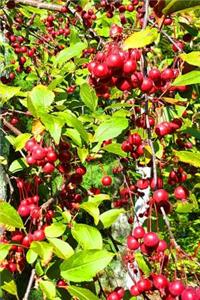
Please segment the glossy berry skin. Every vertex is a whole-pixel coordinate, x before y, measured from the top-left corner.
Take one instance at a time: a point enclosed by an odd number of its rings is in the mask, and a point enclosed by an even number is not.
[[[127,246],[130,250],[134,250],[138,249],[140,245],[138,241],[137,242],[137,238],[136,240],[133,236],[128,236],[127,239]]]
[[[195,289],[193,288],[187,287],[189,288],[187,288],[182,292],[181,296],[181,300],[196,300],[198,299]]]
[[[162,137],[170,133],[171,131],[171,129],[169,123],[165,122],[162,122],[158,124],[155,128],[155,133],[160,137]]]
[[[110,186],[112,183],[112,178],[109,176],[104,176],[101,181],[102,183],[102,185],[106,186]]]
[[[183,200],[187,199],[189,195],[189,191],[183,186],[180,186],[176,187],[174,191],[174,195],[176,199]]]
[[[54,165],[48,162],[49,163],[46,163],[43,167],[43,169],[42,169],[44,173],[49,174],[50,174],[54,171],[55,167]]]
[[[109,55],[106,61],[107,66],[110,68],[121,68],[123,65],[124,61],[123,57],[119,54],[113,54]]]
[[[161,205],[163,203],[167,202],[169,198],[168,192],[166,190],[162,189],[160,189],[156,190],[153,194],[153,199],[155,202],[156,203]]]
[[[63,280],[59,280],[57,283],[57,287],[62,288],[66,287],[67,285],[65,281]]]
[[[153,248],[157,246],[159,242],[159,239],[156,233],[152,232],[149,232],[145,234],[144,237],[144,244],[145,246]]]
[[[124,141],[121,146],[121,149],[125,152],[131,152],[132,148],[131,144],[127,141]]]
[[[152,285],[151,281],[148,279],[143,278],[139,280],[136,285],[137,285],[137,287],[140,293],[142,293],[146,291],[149,291],[151,289]]]
[[[151,79],[155,82],[159,81],[161,79],[161,75],[160,71],[156,68],[154,68],[150,70],[148,74],[149,78]]]
[[[33,236],[33,240],[36,241],[41,241],[45,239],[45,235],[44,230],[40,229],[39,229],[35,231],[34,230]]]
[[[113,291],[115,292],[110,293],[108,297],[107,296],[107,300],[120,300],[121,299],[117,292]]]
[[[30,208],[29,207],[24,205],[20,205],[18,209],[18,212],[20,216],[25,217],[29,216],[30,212]]]
[[[129,74],[131,74],[136,70],[137,66],[136,62],[133,60],[130,59],[126,61],[123,66],[123,72],[128,75]]]
[[[177,296],[181,295],[185,287],[184,287],[183,283],[179,280],[176,280],[169,283],[169,291],[173,296]]]
[[[120,298],[120,299],[124,299],[123,298],[125,294],[125,291],[123,287],[117,287],[116,289],[115,287],[115,292],[117,292],[117,293]]]
[[[152,90],[153,85],[153,81],[149,78],[144,78],[140,88],[142,92],[150,92],[151,88]]]
[[[174,77],[174,73],[173,69],[169,68],[167,68],[161,72],[161,79],[167,81],[172,80]]]
[[[55,162],[57,159],[57,153],[56,155],[55,151],[48,151],[46,157],[49,162]]]
[[[154,275],[153,278],[153,284],[158,290],[163,289],[168,287],[168,281],[166,277],[167,276],[165,276],[161,274],[157,274],[159,275]]]
[[[102,63],[100,64],[98,64],[94,67],[93,72],[94,76],[98,78],[103,78],[107,76],[109,71],[107,65],[108,64]]]
[[[130,290],[130,292],[132,296],[136,296],[140,295],[140,293],[138,289],[137,285],[133,285]]]
[[[134,228],[136,229],[133,230],[133,234],[134,238],[139,239],[143,238],[145,234],[145,231],[143,227],[142,226],[138,226]]]
[[[156,249],[157,252],[164,252],[168,247],[167,242],[164,240],[160,240]]]

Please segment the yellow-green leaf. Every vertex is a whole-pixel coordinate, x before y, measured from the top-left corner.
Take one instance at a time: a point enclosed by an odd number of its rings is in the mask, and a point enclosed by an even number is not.
[[[147,27],[147,28],[138,32],[135,32],[124,41],[123,48],[125,50],[127,50],[131,48],[142,48],[146,46],[155,42],[158,36],[158,32],[157,29]]]

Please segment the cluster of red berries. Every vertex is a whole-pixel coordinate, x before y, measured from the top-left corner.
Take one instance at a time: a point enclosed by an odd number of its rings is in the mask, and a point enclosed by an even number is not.
[[[66,37],[67,36],[70,34],[69,22],[65,18],[61,17],[56,18],[54,15],[50,15],[43,21],[46,27],[48,34],[44,35],[45,40],[49,41],[53,41],[55,37],[60,36]],[[39,43],[43,43],[41,39]]]
[[[182,119],[180,118],[175,118],[170,122],[164,121],[166,122],[162,122],[156,125],[155,129],[155,133],[160,137],[163,137],[169,134],[173,134],[176,130],[180,129],[182,125]]]
[[[170,171],[168,178],[168,184],[173,185],[177,184],[178,183],[182,183],[186,181],[187,179],[187,174],[182,167],[178,167],[177,170],[174,169]]]
[[[178,70],[170,68],[166,68],[161,72],[156,68],[150,69],[146,77],[139,71],[137,71],[137,65],[140,60],[141,56],[140,50],[136,49],[131,49],[127,51],[122,50],[117,43],[111,43],[106,45],[103,52],[98,52],[94,58],[95,59],[88,64],[88,69],[91,74],[89,81],[91,85],[93,85],[96,90],[97,95],[106,99],[109,98],[110,94],[109,92],[111,87],[116,86],[119,90],[124,91],[130,91],[133,89],[139,88],[142,92],[150,94],[154,94],[159,91],[165,93],[169,91],[181,90],[186,87],[171,87],[171,81],[175,79],[179,74]]]
[[[42,145],[36,142],[37,141],[33,138],[26,142],[25,149],[28,153],[28,155],[26,159],[27,163],[31,166],[35,165],[36,166],[40,166],[42,167],[42,171],[47,174],[51,174],[54,171],[55,167],[54,163],[57,159],[57,155],[55,151],[51,146],[47,148],[48,147],[42,147]]]
[[[89,9],[88,11],[83,10],[81,7],[79,7],[75,10],[79,11],[82,18],[83,22],[84,25],[89,28],[90,27],[92,26],[94,20],[96,20],[96,15],[94,10],[93,9]]]
[[[20,272],[23,270],[26,262],[25,253],[23,247],[15,245],[13,245],[10,250],[8,254],[6,259],[2,262],[1,263],[1,268],[9,270],[11,273]],[[0,242],[7,244],[8,242],[5,238]]]
[[[115,291],[113,291],[107,296],[106,300],[122,300],[125,294],[125,291],[123,287],[117,287],[113,290]]]
[[[130,152],[131,157],[135,159],[136,159],[144,154],[144,145],[142,144],[142,140],[141,136],[137,133],[132,133],[134,134],[130,134],[126,140],[122,142],[121,148],[123,151],[128,153]]]
[[[131,287],[130,291],[132,296],[138,296],[144,293],[150,293],[153,291],[158,290],[163,300],[174,300],[178,298],[176,297],[181,297],[178,299],[185,300],[199,300],[200,298],[200,290],[199,288],[189,287],[185,286],[181,280],[176,279],[170,282],[165,275],[161,274],[153,274],[148,278],[142,278],[135,284]]]

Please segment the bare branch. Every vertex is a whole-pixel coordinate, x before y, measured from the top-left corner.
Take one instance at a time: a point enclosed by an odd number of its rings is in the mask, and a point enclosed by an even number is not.
[[[55,11],[61,12],[62,7],[63,6],[54,4],[41,2],[34,0],[15,0],[15,3],[18,4],[23,4],[28,5],[41,9],[45,9]]]
[[[25,294],[23,298],[23,300],[28,300],[29,298],[29,296],[31,289],[32,286],[35,278],[35,269],[32,269],[32,270],[29,280],[27,288]]]

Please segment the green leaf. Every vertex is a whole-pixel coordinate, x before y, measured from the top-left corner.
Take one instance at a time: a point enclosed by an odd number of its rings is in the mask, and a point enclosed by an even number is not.
[[[10,226],[16,228],[24,228],[23,222],[17,211],[16,211],[14,207],[12,207],[9,203],[2,201],[0,203],[0,224],[7,225],[5,226]]]
[[[41,257],[42,261],[41,261],[43,266],[44,266],[49,263],[50,260],[52,256],[53,248],[51,245],[46,242],[40,241],[33,241],[31,244],[30,249],[34,251],[36,253]]]
[[[185,202],[187,203],[179,202],[178,201],[176,208],[176,212],[179,213],[190,213],[194,211],[194,207],[193,203]]]
[[[193,26],[195,25],[191,26],[186,23],[180,22],[179,23],[184,29],[188,31],[188,33],[189,33],[194,37],[198,35],[198,29],[195,27]]]
[[[53,91],[57,86],[58,85],[64,80],[64,77],[59,75],[58,75],[55,79],[51,81],[52,82],[48,85],[48,89]]]
[[[188,54],[184,53],[179,55],[181,59],[191,65],[192,65],[200,67],[200,51],[192,51],[194,52],[186,53]]]
[[[191,165],[196,167],[200,167],[200,152],[181,151],[174,151],[175,155],[178,157],[179,161],[190,164]]]
[[[18,151],[22,149],[22,147],[23,149],[26,143],[30,138],[32,135],[28,133],[23,133],[25,134],[21,134],[15,138],[14,139],[12,144],[14,147],[16,151]]]
[[[105,229],[106,228],[107,228],[111,226],[118,218],[120,214],[125,212],[124,209],[119,209],[116,208],[109,210],[101,214],[99,218],[102,223]]]
[[[113,258],[114,254],[109,252],[106,250],[95,250],[91,249],[93,250],[84,250],[79,252],[75,254],[66,261],[62,263],[60,267],[61,271],[61,275],[64,279],[75,282],[89,281],[90,280],[99,272],[105,268],[110,262]]]
[[[33,264],[36,260],[38,256],[38,254],[31,249],[29,249],[26,254],[26,259],[29,264]]]
[[[80,120],[69,110],[64,110],[66,111],[57,113],[59,117],[62,117],[65,123],[70,127],[72,127],[76,129],[79,133],[83,140],[87,143],[89,142],[88,135],[88,134]]]
[[[58,117],[53,115],[41,113],[40,116],[41,120],[45,127],[49,132],[54,140],[56,144],[58,144],[60,140],[62,129],[65,123],[62,119]]]
[[[98,207],[104,200],[110,200],[110,196],[107,194],[99,194],[97,195],[89,196],[88,198],[88,202],[90,202],[94,204]]]
[[[136,261],[138,265],[139,269],[141,269],[145,275],[145,276],[149,276],[150,274],[150,270],[143,256],[140,252],[136,252],[134,255]]]
[[[74,254],[74,251],[72,247],[66,242],[60,239],[54,238],[48,238],[48,240],[53,247],[53,251],[57,256],[58,257],[62,259],[66,260]]]
[[[73,143],[80,147],[82,147],[82,142],[80,133],[75,129],[71,128],[69,128],[65,130],[63,134],[67,136],[71,139]]]
[[[89,154],[88,149],[84,148],[78,148],[77,151],[79,157],[82,163],[84,163],[88,155]]]
[[[18,159],[14,161],[13,161],[9,167],[9,172],[14,173],[21,171],[27,168],[28,166],[25,159],[24,158],[20,158]]]
[[[190,72],[189,72],[183,75],[178,76],[172,84],[172,86],[176,86],[189,85],[196,84],[200,83],[200,71],[195,70]]]
[[[80,57],[82,55],[82,51],[86,48],[87,48],[87,44],[85,43],[79,42],[65,49],[64,49],[58,53],[55,59],[54,67],[55,66],[60,66],[67,62],[69,60],[73,58],[74,57]]]
[[[63,181],[63,176],[61,175],[57,175],[56,177],[52,178],[51,185],[52,190],[52,194],[54,195],[59,191],[61,190],[64,180]]]
[[[41,117],[39,116],[43,113],[47,113],[49,111],[50,107],[50,106],[54,100],[55,96],[54,93],[45,86],[43,85],[39,85],[35,87],[34,87],[30,93],[28,100],[27,99],[28,107],[29,111],[36,117]]]
[[[5,244],[1,243],[0,246],[0,261],[4,260],[8,254],[10,249],[12,246],[13,245]]]
[[[71,230],[72,235],[74,238],[80,245],[83,249],[102,249],[103,243],[101,234],[98,229],[97,229],[94,227],[89,225],[83,224],[74,223],[74,224]]]
[[[122,157],[127,157],[127,155],[121,148],[121,144],[117,143],[111,143],[111,144],[104,146],[102,149],[110,153],[112,153]]]
[[[2,103],[5,103],[6,102],[14,96],[18,94],[21,88],[20,87],[16,87],[5,85],[1,83],[0,84],[0,98]]]
[[[94,112],[96,109],[98,102],[98,98],[95,91],[88,83],[85,83],[81,85],[80,90],[80,96],[83,102],[90,110]]]
[[[200,139],[200,130],[197,129],[192,127],[189,127],[187,128],[183,130],[182,129],[182,133],[187,133],[196,138],[196,139]]]
[[[59,237],[63,235],[66,229],[66,225],[62,224],[64,223],[60,223],[56,222],[58,223],[53,223],[50,225],[46,227],[45,228],[45,234],[47,238],[54,238]]]
[[[165,15],[167,15],[184,10],[188,10],[193,9],[193,10],[199,7],[200,5],[199,0],[189,0],[185,1],[175,0],[170,0],[172,1],[168,1],[167,4],[162,11]]]
[[[2,289],[12,295],[16,296],[17,299],[19,299],[18,297],[17,288],[16,284],[14,280],[12,280],[10,281],[3,284],[5,285],[1,286]]]
[[[105,140],[111,139],[121,134],[123,130],[125,130],[128,126],[128,121],[126,118],[116,117],[111,117],[100,124],[98,128],[96,129],[94,138],[94,142],[102,142]]]
[[[56,296],[56,288],[54,283],[50,281],[46,280],[40,280],[39,282],[39,286],[42,291],[47,298],[48,299],[53,300]]]
[[[100,212],[98,208],[98,205],[95,203],[89,202],[85,202],[81,204],[80,207],[81,208],[83,209],[89,214],[93,217],[95,225],[97,225],[99,221],[99,218]]]
[[[68,286],[67,290],[70,294],[71,296],[76,297],[80,300],[99,300],[99,298],[89,290],[84,288],[79,287],[70,285],[71,286]]]
[[[155,42],[158,37],[158,33],[157,29],[147,27],[147,28],[138,32],[135,32],[125,40],[123,46],[123,50],[127,50],[131,48],[142,48],[146,46]]]

